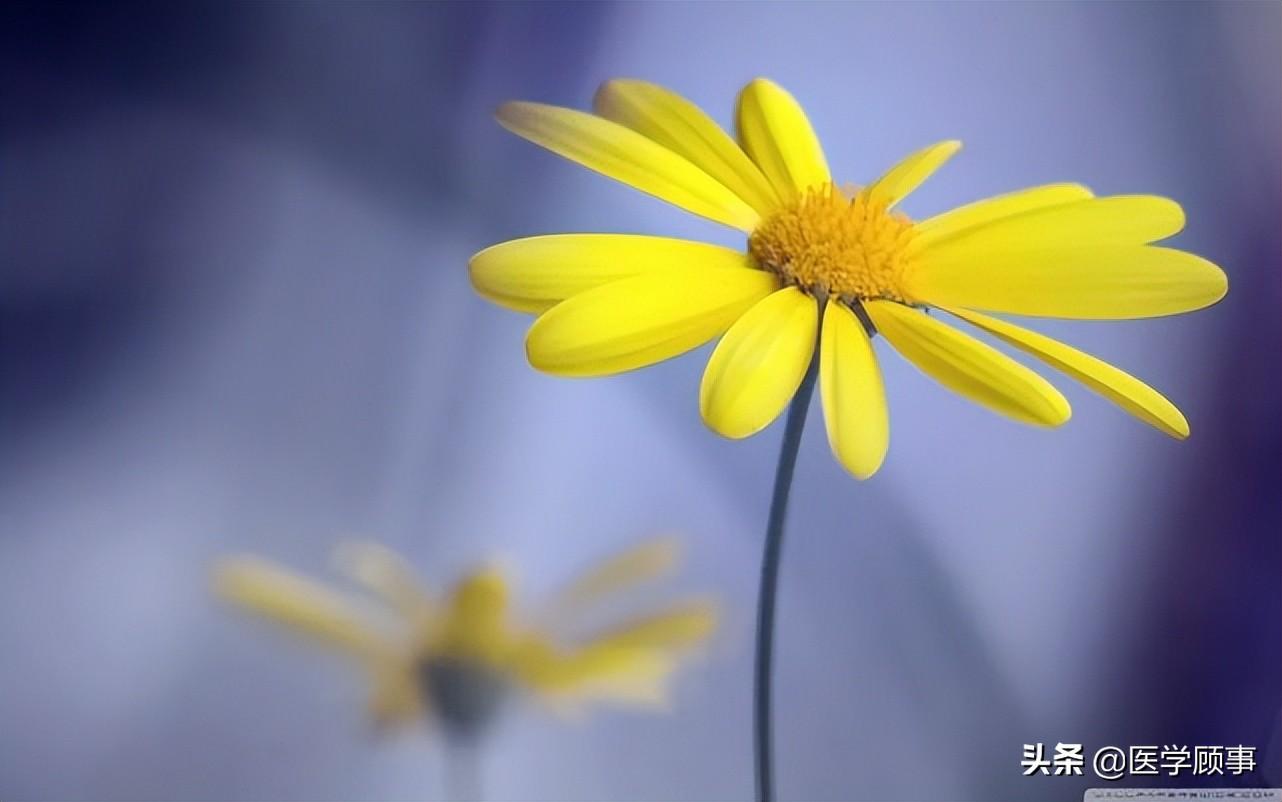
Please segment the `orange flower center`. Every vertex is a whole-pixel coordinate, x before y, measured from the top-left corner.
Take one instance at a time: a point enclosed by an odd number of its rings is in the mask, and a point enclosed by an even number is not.
[[[902,288],[902,277],[909,262],[909,246],[914,234],[912,222],[905,216],[887,209],[885,203],[872,198],[863,190],[848,196],[831,183],[808,190],[764,220],[749,237],[749,250],[760,265],[812,294],[837,296],[852,300],[881,298],[910,303]]]

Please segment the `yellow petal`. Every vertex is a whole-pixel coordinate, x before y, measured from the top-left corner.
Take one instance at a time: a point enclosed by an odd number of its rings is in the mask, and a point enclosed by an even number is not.
[[[507,620],[509,590],[506,580],[496,568],[485,568],[463,579],[456,587],[452,595],[437,650],[455,656],[480,659],[492,663],[499,663],[511,646]]]
[[[637,649],[665,651],[683,649],[705,641],[712,634],[717,622],[716,606],[707,601],[688,603],[661,613],[642,617],[618,627],[590,641],[584,648]]]
[[[738,137],[744,148],[767,177],[782,200],[789,200],[802,190],[830,182],[831,177],[821,145],[800,104],[782,87],[764,78],[757,78],[747,85],[739,95],[736,114]]]
[[[413,670],[413,664],[408,661],[402,664],[390,665],[374,673],[372,691],[369,703],[370,716],[378,728],[388,730],[406,726],[422,719],[427,712],[428,701],[420,691],[418,679]]]
[[[1168,198],[1135,195],[1094,198],[1053,205],[999,218],[982,225],[973,226],[949,238],[928,242],[922,250],[922,257],[932,264],[967,264],[995,253],[1040,252],[1049,248],[1081,248],[1118,245],[1139,246],[1174,235],[1184,226],[1184,215],[1180,206]]]
[[[910,155],[894,166],[880,178],[866,188],[865,192],[877,200],[885,203],[887,208],[892,207],[913,191],[961,148],[962,142],[955,140],[947,140],[926,147]]]
[[[700,393],[700,406],[703,418],[712,429],[725,437],[740,438],[756,433],[772,422],[786,407],[806,374],[815,346],[818,314],[816,301],[795,287],[786,287],[761,300],[733,324],[714,350],[703,376]]]
[[[629,655],[627,666],[608,672],[600,672],[591,679],[575,686],[569,694],[559,698],[568,698],[576,703],[597,702],[634,709],[664,712],[671,710],[667,682],[674,669],[670,660],[658,655]]]
[[[252,556],[240,556],[221,560],[214,569],[214,586],[217,593],[225,599],[316,639],[364,658],[379,658],[388,655],[388,645],[362,616],[350,599],[320,584],[284,570],[269,562]]]
[[[696,105],[664,87],[638,80],[620,79],[604,83],[595,97],[594,107],[598,114],[639,132],[685,158],[731,190],[763,216],[779,205],[778,197],[766,177],[730,136]]]
[[[621,279],[647,272],[678,269],[691,271],[709,267],[750,267],[750,258],[741,251],[701,242],[639,235],[603,234],[560,234],[517,239],[492,246],[478,253],[469,262],[469,272],[473,286],[482,296],[503,306],[525,312],[540,312],[573,295]]]
[[[686,159],[647,137],[622,125],[585,112],[538,103],[510,102],[498,109],[497,120],[508,130],[579,164],[699,215],[750,232],[759,221],[760,215],[736,194]]]
[[[916,223],[913,228],[914,234],[912,245],[915,250],[921,250],[964,231],[1018,214],[1090,198],[1092,194],[1089,189],[1079,184],[1065,183],[1039,186],[976,201]]]
[[[711,268],[695,271],[661,271],[628,278],[576,295],[547,311],[531,326],[526,340],[528,360],[536,369],[557,375],[576,377],[609,375],[653,364],[697,347],[723,332],[746,310],[777,287],[778,277],[762,270]]]
[[[1227,293],[1227,276],[1215,264],[1187,252],[1151,246],[1111,245],[1081,248],[1066,247],[1024,251],[996,251],[974,255],[969,259],[940,259],[933,251],[923,254],[903,279],[908,295],[931,304],[972,308],[1026,315],[1083,319],[1126,319],[1152,317],[1192,311],[1214,304]]]
[[[512,663],[512,670],[527,687],[556,702],[604,700],[636,706],[651,707],[662,706],[666,700],[665,685],[676,664],[674,657],[665,651],[598,644],[562,653],[543,643],[531,642],[520,649]]]
[[[692,601],[658,614],[639,618],[573,649],[560,650],[541,637],[529,637],[513,651],[509,669],[529,687],[558,701],[602,699],[636,705],[652,706],[662,704],[666,697],[664,684],[676,665],[677,654],[706,640],[715,628],[717,619],[715,605],[705,601]]]
[[[879,469],[887,451],[889,434],[888,413],[882,378],[869,336],[854,312],[839,301],[830,300],[825,308],[820,351],[820,389],[829,444],[834,455],[844,467],[859,479],[867,479]]]
[[[1056,427],[1066,422],[1072,413],[1067,400],[1043,378],[991,347],[919,311],[891,301],[874,300],[865,303],[865,308],[877,329],[893,347],[925,373],[956,393],[1000,413],[1026,423]]]
[[[1121,370],[1092,356],[1053,339],[1013,324],[968,310],[947,307],[948,312],[991,333],[1006,342],[1041,359],[1076,379],[1138,418],[1173,437],[1183,439],[1189,435],[1188,423],[1182,413],[1167,399],[1151,387]]]
[[[679,553],[679,543],[673,538],[650,538],[592,567],[559,592],[551,606],[550,618],[562,617],[613,594],[653,580],[670,572],[675,566]]]
[[[334,553],[333,562],[337,570],[366,588],[413,624],[424,624],[433,614],[433,604],[411,566],[399,555],[378,543],[362,541],[350,541],[339,545]]]

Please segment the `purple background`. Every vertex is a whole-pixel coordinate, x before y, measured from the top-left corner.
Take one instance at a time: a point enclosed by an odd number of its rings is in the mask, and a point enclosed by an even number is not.
[[[778,664],[778,784],[785,799],[1074,799],[1097,780],[1020,777],[1022,743],[1256,745],[1270,775],[1218,781],[1282,785],[1281,376],[1282,4],[344,5],[335,4],[92,8],[7,5],[0,13],[0,794],[3,799],[407,799],[441,794],[441,755],[427,736],[379,742],[366,734],[360,677],[329,655],[289,646],[209,598],[207,566],[218,554],[249,549],[319,573],[331,544],[352,533],[377,537],[410,555],[436,586],[494,552],[520,568],[522,595],[534,598],[590,559],[656,530],[685,534],[691,562],[681,584],[722,594],[729,621],[708,656],[681,677],[670,717],[609,713],[569,726],[529,707],[505,719],[485,758],[491,799],[747,799],[751,793],[749,711],[752,610],[759,544],[781,424],[744,443],[719,440],[698,420],[697,387],[707,349],[638,373],[585,383],[539,376],[523,362],[524,317],[486,304],[468,289],[469,254],[500,239],[556,231],[629,231],[737,242],[736,236],[553,157],[501,131],[490,113],[513,97],[584,107],[602,79],[633,75],[673,86],[728,124],[736,89],[759,73],[777,79],[806,105],[841,181],[866,182],[908,151],[949,136],[968,148],[905,204],[913,216],[1026,185],[1076,179],[1102,193],[1155,192],[1182,202],[1190,222],[1173,243],[1223,265],[1232,289],[1221,305],[1187,317],[1109,324],[1050,322],[1038,327],[1138,373],[1183,407],[1194,436],[1177,444],[1058,376],[1076,414],[1053,433],[1012,424],[941,390],[880,345],[891,404],[892,448],[882,474],[857,484],[831,459],[816,415],[803,442],[783,576]]]

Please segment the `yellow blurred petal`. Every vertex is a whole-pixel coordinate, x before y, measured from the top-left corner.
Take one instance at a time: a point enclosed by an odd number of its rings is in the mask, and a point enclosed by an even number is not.
[[[730,136],[696,105],[664,87],[638,80],[620,79],[604,83],[595,97],[594,107],[598,114],[635,130],[682,156],[730,189],[763,216],[778,206],[778,197],[766,177]]]
[[[370,716],[380,729],[393,729],[412,724],[425,718],[429,702],[421,692],[418,679],[407,663],[388,667],[374,674],[373,687],[369,703]]]
[[[1090,189],[1078,184],[1064,183],[1039,186],[976,201],[924,220],[915,224],[912,246],[915,250],[921,250],[964,231],[1015,215],[1035,210],[1092,198]]]
[[[381,544],[365,541],[350,541],[339,545],[332,559],[336,569],[367,589],[414,624],[423,624],[432,615],[433,607],[425,589],[412,568],[402,557]]]
[[[834,455],[844,467],[859,479],[869,478],[880,468],[888,447],[889,430],[888,413],[882,378],[872,344],[863,324],[851,310],[839,301],[829,300],[825,309],[820,350],[820,389],[829,444]]]
[[[756,433],[772,422],[788,404],[805,376],[815,347],[818,313],[816,300],[795,287],[786,287],[761,300],[731,326],[714,350],[703,376],[700,393],[700,406],[704,420],[712,429],[726,437],[741,438]]]
[[[451,597],[436,650],[458,657],[477,658],[492,664],[501,661],[511,646],[511,637],[507,620],[509,593],[507,581],[497,569],[486,568],[467,577],[458,583]]]
[[[497,111],[498,122],[510,131],[581,165],[697,214],[745,231],[751,231],[759,221],[760,215],[736,194],[686,159],[638,132],[612,121],[585,112],[538,103],[509,102]]]
[[[562,617],[615,593],[623,591],[665,575],[675,567],[679,554],[679,543],[673,538],[650,538],[590,568],[558,593],[550,608],[549,617]]]
[[[629,673],[617,673],[602,677],[578,687],[572,697],[579,701],[599,702],[634,709],[665,712],[670,710],[670,703],[667,682],[672,669],[662,657],[646,657],[647,662],[635,664]]]
[[[578,377],[607,375],[650,365],[693,349],[723,332],[746,310],[777,287],[779,278],[762,270],[709,268],[696,271],[675,270],[650,273],[621,280],[574,296],[544,313],[531,327],[526,340],[528,360],[536,369],[557,375]]]
[[[677,269],[694,271],[707,267],[750,267],[749,257],[741,251],[701,242],[639,235],[603,234],[559,234],[517,239],[492,246],[478,253],[469,262],[469,272],[473,286],[483,297],[508,308],[526,312],[540,312],[571,296],[617,280],[648,272]]]
[[[365,658],[381,658],[388,654],[389,646],[361,615],[350,599],[322,585],[282,569],[267,561],[251,556],[239,556],[222,560],[215,567],[213,574],[215,590],[221,597],[318,640]]]
[[[749,83],[740,93],[737,104],[736,121],[739,141],[773,186],[781,199],[786,201],[805,189],[831,182],[831,177],[821,144],[800,104],[782,87],[764,78],[758,78]]]
[[[948,312],[991,333],[1006,342],[1041,359],[1076,379],[1136,417],[1175,438],[1182,439],[1188,436],[1190,430],[1184,416],[1171,402],[1151,387],[1123,371],[1090,355],[1043,335],[1001,320],[965,309],[945,308]]]
[[[511,668],[527,687],[556,703],[598,701],[603,700],[634,706],[651,707],[662,706],[666,700],[665,683],[677,664],[670,654],[662,651],[603,645],[590,646],[562,654],[543,644],[522,649]]]
[[[1043,378],[995,349],[919,311],[891,301],[874,300],[865,303],[865,308],[877,329],[895,349],[925,373],[956,393],[1002,414],[1026,423],[1056,427],[1066,422],[1072,413],[1067,400]]]
[[[706,600],[688,603],[661,613],[645,616],[622,625],[590,641],[584,649],[614,649],[675,650],[686,648],[703,642],[711,635],[717,624],[716,606]]]
[[[892,207],[913,191],[959,150],[963,144],[956,140],[947,140],[926,147],[910,155],[894,166],[881,177],[864,190],[868,195],[885,204],[887,208]]]
[[[1015,252],[1039,252],[1054,248],[1082,249],[1089,247],[1117,245],[1138,246],[1168,237],[1178,232],[1184,226],[1184,215],[1180,206],[1168,198],[1135,195],[1092,198],[1048,206],[1005,217],[969,228],[953,236],[920,246],[923,259],[934,265],[961,265],[988,258],[992,254],[1007,254]]]
[[[1083,319],[1131,319],[1176,314],[1206,307],[1220,300],[1227,291],[1227,278],[1221,269],[1205,259],[1183,251],[1150,246],[1112,245],[1081,248],[1071,247],[977,253],[968,259],[944,259],[928,251],[903,277],[905,289],[913,297],[931,304],[1037,316]]]

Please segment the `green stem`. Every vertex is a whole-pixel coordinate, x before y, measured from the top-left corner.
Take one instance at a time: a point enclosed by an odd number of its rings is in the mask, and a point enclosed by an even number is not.
[[[799,447],[818,372],[819,349],[817,344],[808,369],[789,407],[777,466],[765,540],[759,592],[755,665],[754,717],[755,731],[756,799],[760,802],[770,802],[774,799],[771,703],[774,624],[778,579],[787,506]]]

